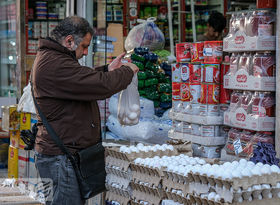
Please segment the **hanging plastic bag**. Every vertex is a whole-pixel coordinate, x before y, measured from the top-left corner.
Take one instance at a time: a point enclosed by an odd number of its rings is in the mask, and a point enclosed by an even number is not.
[[[18,105],[17,111],[20,112],[26,112],[34,114],[36,114],[36,112],[34,102],[32,96],[31,88],[31,84],[29,82],[28,84],[23,90],[23,94],[20,99]]]
[[[150,51],[158,50],[162,50],[164,48],[165,44],[165,40],[164,36],[162,32],[156,25],[154,22],[157,18],[152,17],[145,20],[138,19],[137,22],[140,23],[140,24],[132,28],[132,29],[129,33],[125,41],[125,48],[128,52],[133,50],[134,48],[139,47],[146,47],[150,49]]]
[[[118,102],[118,119],[121,125],[129,125],[129,126],[138,124],[140,115],[140,99],[138,89],[138,84],[137,73],[133,78],[131,84],[124,90],[120,92]]]

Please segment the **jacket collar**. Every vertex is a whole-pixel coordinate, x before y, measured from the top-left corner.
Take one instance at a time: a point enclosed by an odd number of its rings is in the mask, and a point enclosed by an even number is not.
[[[77,60],[75,51],[71,51],[53,39],[49,37],[48,37],[44,39],[40,39],[39,42],[39,50],[44,49],[46,49],[55,50],[59,52],[64,53],[71,56],[74,60]]]

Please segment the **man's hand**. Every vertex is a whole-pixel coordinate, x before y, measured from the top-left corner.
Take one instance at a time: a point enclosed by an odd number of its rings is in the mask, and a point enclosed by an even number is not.
[[[122,59],[125,55],[125,53],[123,53],[117,57],[110,63],[108,67],[108,71],[112,71],[121,67],[123,64],[121,61]]]
[[[133,71],[135,75],[139,70],[139,69],[135,64],[128,62],[127,63],[123,63],[123,65],[130,67]]]

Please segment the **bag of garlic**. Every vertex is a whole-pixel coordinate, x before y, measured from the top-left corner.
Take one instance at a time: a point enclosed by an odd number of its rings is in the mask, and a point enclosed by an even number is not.
[[[129,125],[129,126],[138,124],[140,115],[140,98],[138,90],[138,81],[137,74],[135,74],[130,85],[124,90],[120,92],[118,102],[118,119],[120,124],[123,125]]]

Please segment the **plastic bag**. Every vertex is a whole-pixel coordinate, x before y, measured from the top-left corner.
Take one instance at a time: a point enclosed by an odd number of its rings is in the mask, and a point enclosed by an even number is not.
[[[137,74],[135,74],[130,85],[124,90],[119,94],[118,105],[118,119],[121,125],[127,125],[132,126],[130,125],[135,125],[139,122],[140,112],[140,98],[138,90],[138,81]]]
[[[31,85],[29,82],[28,84],[23,90],[23,94],[20,99],[18,105],[17,111],[20,112],[26,112],[34,114],[36,114],[35,106],[34,103],[32,95],[31,86]]]
[[[164,36],[162,32],[156,25],[154,22],[157,19],[152,17],[153,18],[149,18],[145,21],[146,20],[137,20],[140,24],[132,28],[132,29],[129,33],[125,41],[125,48],[128,52],[133,50],[134,48],[139,47],[146,47],[150,49],[150,51],[158,50],[162,50],[163,49],[165,44],[165,40]]]

